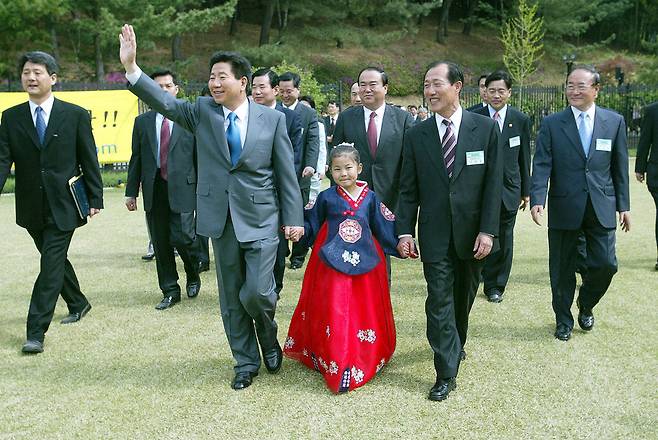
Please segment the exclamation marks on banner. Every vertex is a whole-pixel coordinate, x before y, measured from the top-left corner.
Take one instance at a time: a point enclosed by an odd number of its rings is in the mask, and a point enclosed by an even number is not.
[[[118,111],[114,111],[113,114],[113,120],[112,127],[116,127],[118,125],[116,125],[118,113]],[[107,120],[109,113],[110,112],[106,111],[104,113],[104,119],[103,128],[106,128],[107,126]]]

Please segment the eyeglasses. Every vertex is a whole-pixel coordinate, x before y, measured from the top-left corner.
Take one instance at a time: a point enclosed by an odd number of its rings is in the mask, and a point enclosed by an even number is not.
[[[573,91],[583,92],[590,88],[593,85],[584,85],[582,84],[578,85],[568,84],[565,89],[569,92],[575,92]]]

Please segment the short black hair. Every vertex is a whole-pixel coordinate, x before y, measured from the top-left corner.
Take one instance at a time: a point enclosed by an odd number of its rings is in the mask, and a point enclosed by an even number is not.
[[[507,89],[511,89],[513,81],[511,75],[507,72],[503,70],[498,70],[493,72],[488,76],[486,78],[485,82],[485,86],[488,87],[491,82],[497,81],[501,80],[505,82]]]
[[[308,103],[311,107],[311,108],[315,109],[316,107],[315,101],[314,100],[311,96],[307,95],[305,95],[299,97],[299,101],[304,101]]]
[[[205,85],[201,90],[200,95],[198,96],[203,96],[208,97],[212,96],[209,88],[208,85]]]
[[[331,166],[332,161],[337,157],[345,155],[346,156],[350,156],[358,165],[360,162],[360,155],[358,151],[353,144],[347,143],[342,143],[334,147],[330,150],[329,157],[329,165]]]
[[[249,96],[251,89],[252,74],[251,71],[251,63],[243,56],[239,52],[223,51],[217,51],[211,57],[209,63],[209,71],[211,71],[213,66],[217,63],[224,62],[231,65],[231,71],[236,78],[239,79],[246,76],[247,80],[246,92]]]
[[[576,64],[571,70],[571,71],[567,77],[567,83],[569,77],[574,71],[579,70],[583,70],[589,72],[593,75],[593,81],[592,85],[595,86],[600,84],[600,75],[599,73],[594,66],[586,64]]]
[[[333,104],[338,107],[340,106],[337,100],[330,100],[327,102],[327,106],[331,104]]]
[[[449,61],[437,61],[430,64],[427,68],[424,76],[426,76],[428,71],[432,69],[441,65],[445,65],[448,69],[448,73],[447,77],[451,85],[459,81],[464,85],[464,77],[462,69],[456,63]]]
[[[38,51],[33,51],[31,52],[27,52],[22,55],[19,60],[18,67],[19,76],[21,75],[24,67],[27,62],[30,62],[35,64],[44,65],[49,75],[58,74],[59,70],[59,67],[54,57],[46,52]]]
[[[413,108],[414,109],[418,109],[417,106],[412,104],[413,105],[408,105],[407,107],[409,110]]]
[[[484,73],[480,75],[478,79],[478,86],[479,84],[482,79],[483,79],[487,80],[486,79],[489,75],[490,74]]]
[[[361,74],[367,71],[374,71],[380,73],[382,83],[385,87],[388,83],[388,77],[385,71],[382,69],[378,67],[373,66],[369,66],[364,68],[359,72],[359,73],[357,77],[357,82],[360,82],[360,78]]]
[[[177,85],[178,84],[177,79],[175,73],[168,69],[160,69],[151,73],[150,76],[151,79],[155,79],[155,78],[169,75],[173,78],[173,83]]]
[[[296,73],[288,71],[284,73],[279,76],[279,83],[285,81],[292,81],[293,83],[294,88],[295,88],[299,89],[301,81],[301,80],[300,76]]]
[[[268,68],[263,68],[256,70],[252,75],[252,80],[257,77],[266,76],[268,77],[271,86],[274,87],[278,85],[279,81],[279,77],[272,69]]]

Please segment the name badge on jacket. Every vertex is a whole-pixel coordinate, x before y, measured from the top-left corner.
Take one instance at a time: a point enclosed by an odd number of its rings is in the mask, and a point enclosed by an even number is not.
[[[520,136],[517,136],[509,138],[509,147],[511,148],[518,147],[520,144]]]
[[[596,139],[596,150],[603,151],[611,151],[611,145],[612,147],[611,140],[609,139]]]
[[[473,151],[469,152],[466,152],[466,165],[477,165],[484,164],[484,151]]]

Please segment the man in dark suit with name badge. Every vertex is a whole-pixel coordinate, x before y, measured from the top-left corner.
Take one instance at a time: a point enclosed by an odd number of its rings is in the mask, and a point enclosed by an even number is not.
[[[399,236],[398,250],[402,256],[416,256],[415,231],[418,218],[418,237],[428,294],[425,306],[427,318],[427,336],[434,354],[436,382],[429,392],[429,400],[443,401],[455,387],[460,362],[465,356],[464,348],[468,326],[468,317],[478,286],[483,260],[494,248],[494,237],[498,234],[502,184],[502,153],[499,148],[498,129],[489,117],[464,111],[460,105],[459,97],[463,84],[463,73],[457,64],[443,61],[431,64],[426,72],[424,82],[424,95],[435,117],[415,125],[406,133],[400,185],[400,199],[395,227]]]
[[[483,270],[484,292],[490,302],[501,303],[510,274],[513,260],[513,233],[518,209],[525,210],[529,200],[530,174],[530,121],[529,117],[507,103],[511,95],[512,79],[506,71],[495,71],[485,79],[488,106],[473,111],[489,117],[494,120],[501,133],[499,137],[503,158],[503,187],[499,239],[500,249],[490,254],[485,261]]]
[[[181,301],[181,295],[174,251],[176,249],[184,264],[186,275],[186,292],[189,299],[198,296],[201,284],[199,275],[198,248],[199,243],[196,239],[195,224],[196,184],[197,179],[194,135],[153,110],[138,116],[135,120],[132,139],[132,150],[125,193],[127,210],[133,211],[137,210],[136,199],[141,184],[148,225],[155,252],[158,281],[163,297],[156,309],[161,310],[169,308]],[[162,89],[175,97],[179,91],[172,71],[163,70],[152,73],[151,77]]]
[[[575,67],[567,78],[566,93],[569,105],[565,110],[547,117],[543,120],[537,139],[533,166],[531,190],[531,215],[536,224],[540,225],[548,195],[549,214],[548,223],[549,265],[553,308],[556,319],[555,338],[564,341],[570,340],[574,323],[571,309],[575,292],[578,237],[584,233],[586,244],[586,266],[577,301],[579,326],[586,331],[592,330],[594,323],[593,309],[605,294],[618,267],[615,252],[615,211],[619,211],[619,221],[624,232],[630,230],[630,205],[626,127],[623,117],[614,112],[594,105],[599,91],[600,76],[593,67],[581,65]]]
[[[656,240],[657,256],[658,254],[658,101],[646,107],[644,115],[642,120],[640,141],[638,147],[635,168],[636,179],[642,184],[645,180],[646,175],[646,183],[656,206],[655,234]],[[658,271],[658,257],[654,269]]]
[[[70,313],[60,323],[67,324],[79,321],[91,309],[91,305],[81,290],[74,270],[66,255],[75,229],[85,224],[88,219],[81,217],[69,187],[69,179],[82,174],[87,193],[90,217],[98,214],[103,207],[103,196],[101,179],[89,113],[81,107],[56,99],[51,92],[57,80],[57,64],[52,56],[43,52],[29,52],[22,56],[19,63],[23,88],[28,93],[29,101],[3,111],[0,129],[0,191],[3,187],[14,163],[15,167],[16,224],[27,229],[40,254],[40,272],[33,288],[27,320],[27,339],[22,348],[23,353],[42,353],[44,338],[53,316],[59,294],[66,302]]]

